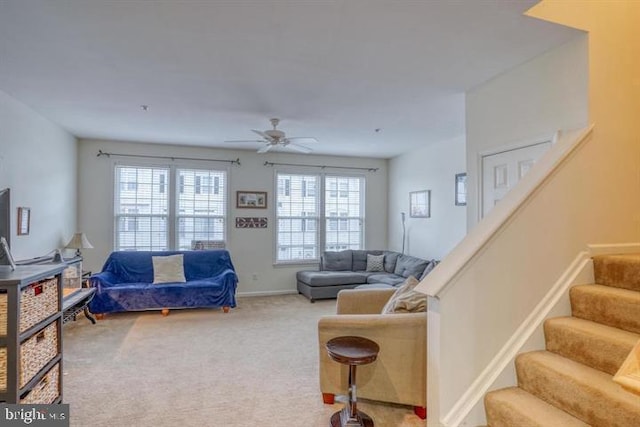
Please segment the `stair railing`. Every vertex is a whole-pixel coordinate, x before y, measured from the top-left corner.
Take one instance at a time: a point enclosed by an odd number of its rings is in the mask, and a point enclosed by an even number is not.
[[[465,394],[516,330],[527,315],[543,297],[548,288],[531,286],[529,294],[523,292],[523,286],[509,286],[513,281],[530,282],[541,272],[539,279],[552,285],[571,259],[558,259],[556,264],[537,269],[536,262],[544,262],[545,238],[538,238],[528,255],[528,242],[520,240],[521,221],[526,221],[529,229],[534,228],[534,233],[555,233],[567,214],[548,222],[550,226],[547,231],[543,207],[545,203],[559,204],[557,191],[552,191],[548,201],[544,200],[550,192],[544,190],[562,173],[563,187],[569,187],[563,170],[592,137],[594,125],[584,129],[557,133],[552,146],[502,200],[493,208],[415,289],[428,295],[427,366],[428,426],[459,426],[483,394]],[[574,255],[584,246],[585,242],[569,242],[562,252]]]

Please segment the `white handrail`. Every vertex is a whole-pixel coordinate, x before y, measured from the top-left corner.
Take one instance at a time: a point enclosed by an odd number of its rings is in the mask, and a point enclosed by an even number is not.
[[[591,124],[588,128],[563,132],[558,131],[554,137],[554,144],[536,163],[530,170],[518,183],[467,235],[442,261],[437,267],[416,286],[415,290],[419,291],[433,297],[440,298],[447,290],[449,285],[464,270],[492,239],[500,233],[518,212],[539,189],[547,183],[554,174],[573,152],[581,146],[591,135],[595,125]]]

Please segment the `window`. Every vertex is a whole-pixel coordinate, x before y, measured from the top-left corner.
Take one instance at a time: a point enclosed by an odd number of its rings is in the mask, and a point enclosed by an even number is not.
[[[199,170],[195,169],[177,169],[178,181],[183,183],[184,191],[178,194],[176,219],[178,223],[177,248],[181,250],[191,250],[194,241],[224,241],[225,237],[227,204],[226,191],[219,191],[221,187],[225,187],[226,172],[222,171]],[[212,187],[210,183],[218,181],[218,192]]]
[[[185,169],[173,167],[152,167],[122,166],[118,165],[115,169],[114,220],[114,250],[143,250],[192,249],[194,241],[224,241],[226,237],[226,215],[227,209],[226,172],[215,170]]]
[[[276,231],[277,239],[276,262],[295,262],[319,259],[320,251],[327,250],[361,249],[363,245],[364,205],[364,178],[360,177],[303,174],[277,173],[276,216],[277,216]],[[323,183],[324,192],[315,190],[321,187],[319,183]]]
[[[168,200],[166,192],[161,191],[163,180],[165,183],[169,172],[169,168],[143,167],[131,167],[117,166],[115,173],[115,187],[116,191],[114,204],[115,212],[114,218],[115,224],[115,250],[162,250],[167,249]]]
[[[324,206],[326,226],[325,239],[325,250],[361,249],[363,244],[364,204],[364,179],[360,177],[328,176],[324,178],[326,187]]]
[[[306,189],[311,185],[315,187],[320,178],[316,175],[283,174],[277,173],[277,207],[276,214],[277,218],[276,261],[311,260],[318,259],[318,243],[319,201],[315,195],[310,195]]]

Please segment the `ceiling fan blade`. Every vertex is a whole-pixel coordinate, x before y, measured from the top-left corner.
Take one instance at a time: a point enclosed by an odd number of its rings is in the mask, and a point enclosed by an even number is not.
[[[259,135],[264,138],[268,141],[272,141],[273,140],[271,136],[270,136],[264,132],[252,129],[252,133],[253,132]]]
[[[263,143],[266,141],[262,140],[225,140],[224,143]]]
[[[290,143],[286,145],[286,146],[294,150],[304,153],[311,153],[313,150],[307,147],[303,146],[294,143]]]
[[[290,138],[285,138],[289,141],[300,143],[317,143],[319,142],[316,138],[312,137],[288,137]]]
[[[266,153],[267,152],[273,148],[275,146],[272,144],[268,144],[258,150],[257,151],[258,154]]]

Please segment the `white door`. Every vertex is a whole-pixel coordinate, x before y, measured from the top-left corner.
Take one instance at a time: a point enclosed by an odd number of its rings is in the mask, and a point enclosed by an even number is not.
[[[504,196],[529,170],[545,151],[549,149],[551,145],[551,140],[515,149],[507,150],[488,155],[482,157],[482,216],[484,217]]]

